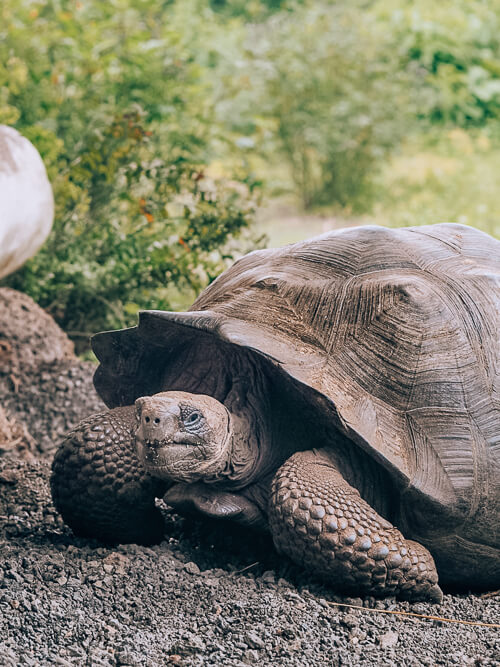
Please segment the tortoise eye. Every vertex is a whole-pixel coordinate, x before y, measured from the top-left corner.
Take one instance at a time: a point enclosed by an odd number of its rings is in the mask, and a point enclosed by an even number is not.
[[[198,411],[194,411],[187,415],[184,419],[184,424],[188,426],[192,426],[198,423],[202,418],[202,413]]]

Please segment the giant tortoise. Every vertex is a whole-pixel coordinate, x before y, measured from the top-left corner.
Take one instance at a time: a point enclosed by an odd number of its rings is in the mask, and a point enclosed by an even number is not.
[[[196,512],[270,530],[277,549],[343,591],[438,601],[443,597],[438,583],[456,587],[482,589],[500,586],[500,242],[481,232],[462,225],[442,224],[401,229],[367,226],[336,231],[283,248],[256,251],[240,259],[201,294],[188,312],[142,311],[137,327],[95,335],[92,345],[100,363],[93,382],[111,411],[88,418],[66,437],[55,457],[51,484],[55,504],[75,533],[111,542],[152,542],[162,538],[162,520],[154,501],[160,496],[181,512]]]

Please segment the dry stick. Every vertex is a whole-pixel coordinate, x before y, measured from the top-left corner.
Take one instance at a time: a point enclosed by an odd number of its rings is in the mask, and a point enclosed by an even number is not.
[[[239,570],[235,571],[231,573],[233,576],[239,574],[240,574],[260,564],[258,563],[260,562],[255,562]]]
[[[481,595],[480,596],[481,599],[485,599],[493,597],[500,595],[500,590],[495,590],[497,591],[493,591],[485,593]]]
[[[476,626],[495,628],[500,628],[500,624],[480,622],[478,621],[471,621],[421,614],[396,610],[392,610],[368,608],[362,606],[342,603],[338,603],[330,601],[327,601],[329,605],[341,607],[347,607],[373,613],[381,613],[406,616],[438,621]]]

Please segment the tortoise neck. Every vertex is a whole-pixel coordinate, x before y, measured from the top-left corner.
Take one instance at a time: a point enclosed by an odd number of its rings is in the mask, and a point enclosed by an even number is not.
[[[259,477],[272,463],[270,459],[272,452],[268,379],[260,365],[247,360],[243,366],[236,364],[233,368],[231,387],[223,401],[231,416],[231,425],[232,441],[231,452],[225,468],[215,481],[225,481],[229,487],[237,489],[246,486]]]

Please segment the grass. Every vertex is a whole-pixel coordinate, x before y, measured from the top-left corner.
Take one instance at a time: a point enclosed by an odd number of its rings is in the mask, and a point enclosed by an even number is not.
[[[394,227],[429,224],[440,222],[457,222],[477,227],[500,239],[500,141],[491,139],[487,131],[467,132],[461,129],[453,129],[444,134],[415,137],[407,140],[400,150],[383,168],[377,177],[379,194],[371,212],[354,218],[345,211],[326,210],[312,214],[302,212],[292,195],[273,200],[260,212],[257,224],[259,231],[268,234],[270,247],[293,242],[341,227],[359,224],[377,224]]]

